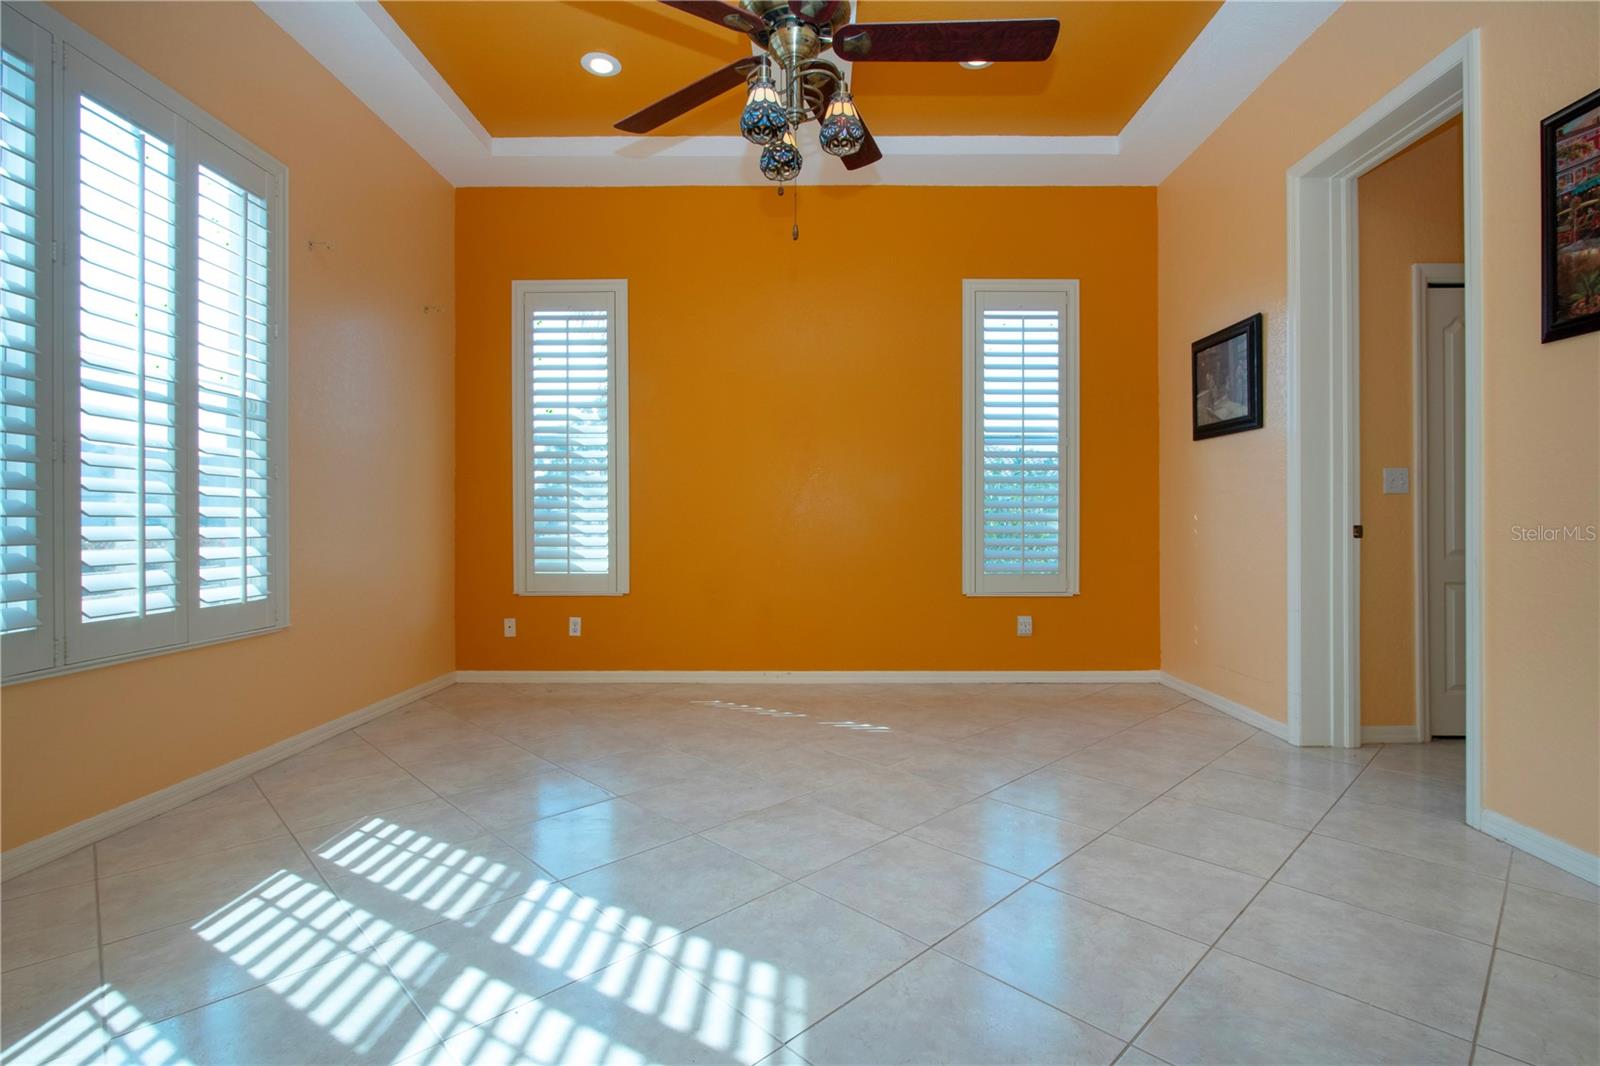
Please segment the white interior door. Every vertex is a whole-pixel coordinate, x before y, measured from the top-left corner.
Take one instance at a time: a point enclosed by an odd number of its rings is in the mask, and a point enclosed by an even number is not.
[[[1425,539],[1427,614],[1427,686],[1432,737],[1464,737],[1466,730],[1466,570],[1465,323],[1464,290],[1460,285],[1430,284],[1426,290],[1424,333],[1426,344],[1426,492]]]

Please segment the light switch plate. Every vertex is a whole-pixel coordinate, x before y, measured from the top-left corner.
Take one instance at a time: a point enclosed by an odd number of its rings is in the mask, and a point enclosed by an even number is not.
[[[1409,492],[1409,468],[1382,468],[1383,494],[1405,494]]]

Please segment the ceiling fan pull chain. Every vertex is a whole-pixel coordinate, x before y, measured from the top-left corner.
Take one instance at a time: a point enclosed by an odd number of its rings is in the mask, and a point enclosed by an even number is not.
[[[799,237],[798,214],[798,183],[796,183],[796,190],[792,202],[793,212],[792,241],[798,241]]]

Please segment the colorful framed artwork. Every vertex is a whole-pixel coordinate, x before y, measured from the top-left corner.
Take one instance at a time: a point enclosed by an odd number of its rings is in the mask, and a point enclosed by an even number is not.
[[[1542,342],[1551,342],[1600,329],[1600,89],[1543,120],[1541,124],[1542,170],[1541,174],[1543,286]]]

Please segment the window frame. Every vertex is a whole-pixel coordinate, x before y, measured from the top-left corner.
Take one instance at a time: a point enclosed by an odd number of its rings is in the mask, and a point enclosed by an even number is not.
[[[628,284],[626,279],[590,280],[519,280],[512,283],[511,315],[513,496],[514,504],[514,594],[521,596],[621,596],[629,593],[630,573],[628,368],[629,364]],[[608,571],[605,575],[535,574],[532,562],[532,541],[528,509],[532,443],[529,411],[531,356],[528,325],[537,297],[565,294],[610,298],[613,313],[612,346],[608,364],[610,457],[609,500],[612,525]]]
[[[1063,597],[1080,595],[1080,514],[1079,317],[1079,281],[1075,279],[964,279],[962,283],[962,445],[962,592],[969,597]],[[1061,571],[1055,575],[988,575],[982,570],[982,386],[981,303],[986,295],[1028,306],[1027,297],[1043,293],[1058,297],[1062,303],[1060,436],[1062,452],[1060,497]]]
[[[13,26],[24,26],[28,46],[42,53],[35,70],[40,144],[41,264],[41,415],[41,511],[49,525],[48,546],[41,549],[41,588],[50,585],[49,603],[42,603],[40,630],[5,636],[5,686],[276,632],[290,625],[288,386],[288,171],[284,164],[50,7],[4,3],[9,48]],[[139,121],[169,114],[177,177],[177,299],[175,395],[177,400],[180,599],[168,631],[136,631],[147,619],[84,624],[81,619],[77,503],[79,497],[78,426],[77,158],[78,92]],[[270,593],[265,600],[200,609],[198,537],[195,261],[195,173],[232,157],[264,176],[268,219],[268,510]],[[42,635],[49,653],[14,655],[18,636],[37,639]],[[247,188],[255,176],[225,171],[227,179]],[[162,136],[165,126],[146,126]]]

